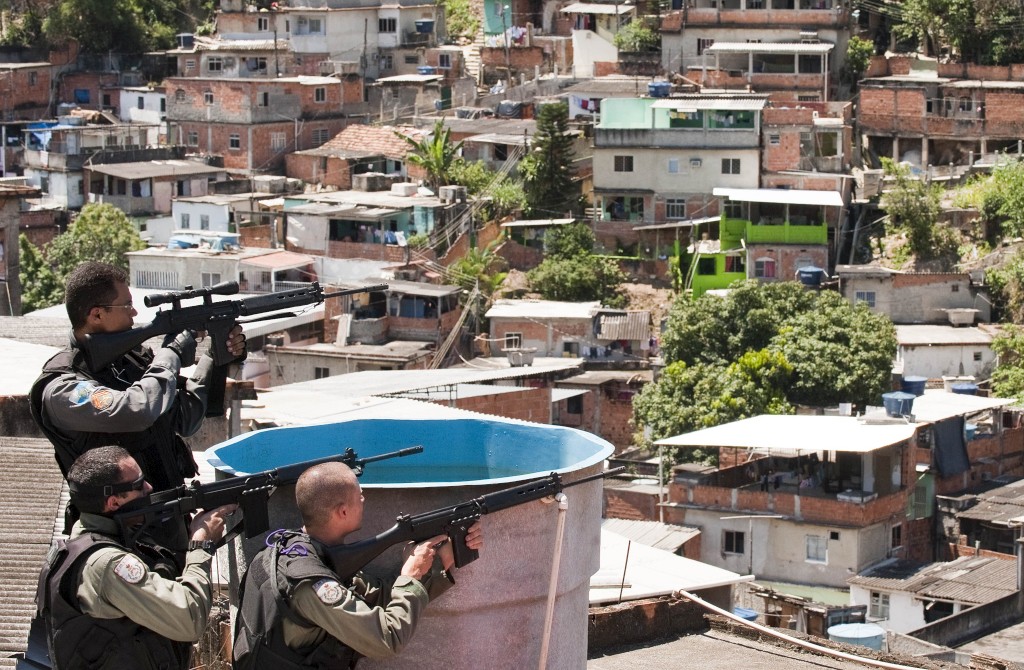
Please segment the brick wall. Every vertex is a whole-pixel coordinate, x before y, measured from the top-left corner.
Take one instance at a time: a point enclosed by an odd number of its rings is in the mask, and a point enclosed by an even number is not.
[[[478,412],[485,414],[545,424],[551,424],[551,394],[548,388],[524,388],[520,390],[456,399],[455,406],[460,409]],[[448,405],[448,401],[438,401],[437,404]]]
[[[904,553],[901,557],[909,560],[930,563],[934,560],[949,560],[945,557],[933,557],[933,547],[934,543],[933,530],[933,519],[929,517],[916,520],[907,520],[902,523],[902,533]]]
[[[536,267],[543,261],[544,257],[543,251],[539,249],[524,246],[513,240],[506,240],[497,250],[498,255],[505,259],[511,268],[516,270],[527,271]]]
[[[618,63],[613,61],[606,62],[604,61],[595,61],[593,65],[593,70],[595,78],[619,73]]]
[[[335,187],[341,190],[348,190],[352,189],[351,176],[351,163],[349,159],[333,156],[328,156],[294,153],[288,153],[285,158],[285,173],[288,177],[300,179],[309,184],[321,184]]]
[[[605,517],[622,519],[655,521],[659,520],[658,507],[658,497],[646,490],[635,490],[605,487],[604,491],[605,505]]]
[[[24,120],[36,120],[49,117],[51,77],[49,65],[37,68],[25,68],[5,70],[0,66],[0,98],[5,99],[0,105],[0,114],[11,112],[13,118]]]
[[[538,347],[537,356],[561,356],[562,352],[561,342],[568,337],[575,339],[584,339],[590,335],[591,323],[589,319],[551,319],[543,322],[536,319],[502,319],[491,319],[491,337],[497,341],[492,343],[492,355],[501,355],[501,347],[507,333],[521,333],[524,347]],[[550,343],[548,342],[550,326]]]
[[[51,210],[41,210],[37,211],[20,212],[19,220],[19,233],[25,235],[34,246],[41,248],[54,239],[59,233],[63,218],[63,213]]]
[[[271,248],[271,225],[254,225],[252,226],[244,226],[239,228],[239,240],[242,247]]]

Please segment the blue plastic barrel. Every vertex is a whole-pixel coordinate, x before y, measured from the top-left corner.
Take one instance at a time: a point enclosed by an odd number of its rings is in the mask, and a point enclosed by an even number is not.
[[[423,75],[431,75],[437,73],[437,68],[434,66],[419,66],[417,69],[418,74]]]
[[[756,611],[748,608],[738,607],[734,607],[733,614],[748,621],[756,622],[758,615]]]
[[[887,415],[893,417],[899,417],[908,415],[912,413],[913,403],[916,397],[914,394],[899,392],[893,392],[882,394],[883,403]]]
[[[672,86],[671,82],[663,81],[648,82],[648,93],[651,97],[666,98],[670,95]]]
[[[917,376],[905,376],[902,378],[901,391],[912,394],[915,396],[920,396],[924,394],[927,377]]]
[[[425,34],[432,33],[434,29],[434,20],[416,20],[415,23],[416,32],[421,34]]]
[[[965,435],[967,440],[970,440],[974,439],[977,429],[977,425],[972,423],[965,423]]]
[[[978,387],[976,384],[964,383],[958,383],[951,386],[952,392],[956,394],[971,395],[977,395],[978,391]]]
[[[798,280],[804,285],[809,286],[819,286],[824,276],[825,272],[823,269],[815,266],[805,266],[797,271]]]

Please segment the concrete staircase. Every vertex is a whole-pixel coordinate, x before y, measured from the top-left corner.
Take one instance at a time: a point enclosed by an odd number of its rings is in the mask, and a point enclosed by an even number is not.
[[[482,70],[481,49],[485,44],[482,27],[477,33],[473,43],[462,47],[464,59],[466,74],[474,79],[479,86],[481,83]]]

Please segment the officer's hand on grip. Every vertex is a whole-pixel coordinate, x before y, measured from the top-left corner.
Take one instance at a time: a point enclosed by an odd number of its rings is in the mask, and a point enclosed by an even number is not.
[[[180,359],[182,367],[187,367],[193,365],[196,361],[196,350],[197,344],[196,339],[192,332],[186,329],[174,336],[169,334],[164,338],[163,347],[170,349],[176,353]]]

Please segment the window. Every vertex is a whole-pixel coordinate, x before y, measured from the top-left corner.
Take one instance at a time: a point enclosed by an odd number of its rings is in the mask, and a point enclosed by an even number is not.
[[[210,230],[210,219],[209,215],[203,214],[200,217],[200,230]]]
[[[740,174],[740,159],[731,158],[722,159],[722,165],[721,174]]]
[[[267,61],[266,57],[254,57],[245,59],[248,72],[264,73],[265,74],[267,70]]]
[[[703,276],[712,276],[717,274],[716,258],[712,257],[702,257],[698,259],[697,274]]]
[[[840,532],[838,531],[830,531],[829,539],[832,541],[839,541],[840,539]]]
[[[322,27],[322,20],[318,18],[312,18],[308,20],[308,32],[311,34],[319,34],[323,32]]]
[[[160,101],[160,112],[165,114],[166,110],[166,97],[161,97],[159,103]]]
[[[283,150],[286,146],[286,136],[284,132],[271,132],[270,145],[272,150],[277,151]]]
[[[521,348],[523,340],[521,332],[506,332],[504,338],[504,348],[508,349]]]
[[[182,213],[180,216],[180,227],[183,229],[190,229],[190,214],[186,213]]]
[[[240,149],[240,134],[234,133],[229,136],[229,148],[235,150]]]
[[[206,287],[212,286],[216,284],[221,283],[221,273],[201,272],[201,286]]]
[[[319,146],[327,142],[330,137],[329,129],[324,128],[319,129],[313,129],[311,134],[313,146]]]
[[[441,69],[451,69],[452,66],[451,61],[451,54],[447,53],[440,53],[438,56],[438,67]]]
[[[893,550],[902,546],[902,526],[898,524],[891,528],[891,542],[890,546]]]
[[[682,219],[686,218],[686,200],[678,198],[668,198],[666,201],[666,218],[671,219]]]
[[[389,71],[394,69],[393,54],[386,54],[381,57],[381,64],[380,66],[382,70]],[[414,62],[418,62],[418,58],[414,56]]]
[[[862,302],[866,303],[869,308],[874,308],[876,301],[876,293],[873,291],[855,291],[854,303]]]
[[[679,174],[679,159],[674,158],[672,159],[668,159],[667,170],[669,174]]]
[[[258,92],[257,97],[257,103],[258,107],[269,107],[269,92]]]
[[[32,87],[36,86],[37,82],[37,73],[35,72],[30,72],[29,75],[29,86],[33,86]]]
[[[727,218],[731,218],[740,219],[745,218],[742,202],[729,201],[724,204],[724,213]]]
[[[494,153],[493,153],[495,161],[506,161],[508,158],[508,144],[494,144],[493,149]]]
[[[951,286],[951,292],[955,293],[959,292],[960,288],[960,284],[954,284],[952,285]]]
[[[978,351],[973,353],[973,361],[978,362],[982,361],[982,352]]]
[[[205,105],[210,106],[214,105],[214,96],[212,91],[204,91],[204,101]]]
[[[144,101],[144,97],[140,96],[137,97],[137,101],[136,108],[139,109],[143,109],[145,108]]]
[[[714,44],[714,39],[708,38],[698,38],[697,43],[697,55],[702,55],[706,49]]]
[[[317,103],[322,103],[326,101],[326,87],[316,87],[314,90],[314,101]]]
[[[175,92],[175,101],[178,103],[184,103],[186,100],[186,93],[181,89],[177,89]]]
[[[195,147],[199,145],[199,137],[197,131],[189,131],[187,135],[187,145],[190,146]]]
[[[196,66],[196,59],[185,59],[185,67],[186,71],[191,71],[195,70]]]
[[[223,59],[218,56],[210,56],[207,60],[207,72],[219,72],[223,70]]]
[[[772,279],[776,277],[776,260],[769,258],[762,258],[755,261],[755,278]]]
[[[890,598],[889,594],[880,592],[872,591],[870,594],[869,608],[868,615],[874,619],[888,619],[889,615]]]
[[[745,554],[744,534],[743,532],[727,530],[723,532],[723,552],[729,554]]]
[[[582,414],[583,410],[583,395],[578,395],[568,398],[566,401],[566,412],[570,414]]]
[[[827,562],[827,541],[825,537],[813,535],[805,535],[806,545],[806,560],[816,562]]]
[[[326,378],[330,376],[330,372],[329,368],[325,367],[314,367],[314,378],[319,379]]]
[[[769,134],[769,144],[773,146],[779,146],[781,139],[779,134]]]
[[[266,17],[258,17],[257,22],[257,31],[264,32],[269,30],[269,19]]]
[[[614,156],[614,172],[633,172],[633,156]]]
[[[739,255],[729,255],[725,257],[725,273],[743,273],[745,276],[745,268],[744,257]]]
[[[381,33],[393,33],[397,32],[397,19],[393,17],[389,18],[379,18],[378,23],[378,31]]]
[[[406,64],[417,65],[419,62],[419,57],[415,53],[410,55],[404,55],[404,63]]]

